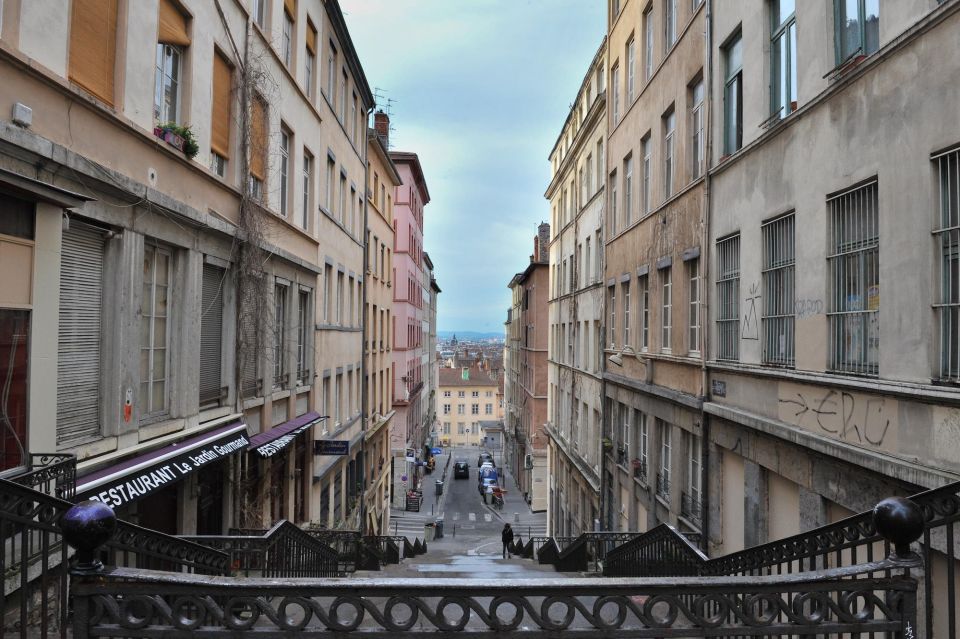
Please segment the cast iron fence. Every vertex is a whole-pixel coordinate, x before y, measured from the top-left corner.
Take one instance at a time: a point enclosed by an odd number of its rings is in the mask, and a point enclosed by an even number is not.
[[[76,457],[70,454],[50,453],[29,453],[26,468],[9,480],[32,489],[66,500],[73,500],[76,488]]]

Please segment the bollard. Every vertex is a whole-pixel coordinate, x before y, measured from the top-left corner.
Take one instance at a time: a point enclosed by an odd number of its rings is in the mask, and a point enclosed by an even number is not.
[[[397,536],[398,523],[399,522],[395,520],[394,528],[395,528],[394,532],[394,536]]]

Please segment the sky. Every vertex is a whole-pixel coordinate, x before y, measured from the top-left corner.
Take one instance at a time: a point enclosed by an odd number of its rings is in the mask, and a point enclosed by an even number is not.
[[[371,89],[379,89],[381,106],[390,98],[391,150],[417,152],[432,201],[425,207],[424,245],[435,267],[435,276],[442,291],[439,297],[438,330],[502,332],[511,297],[507,285],[514,274],[527,268],[538,223],[549,220],[549,203],[543,196],[550,179],[549,155],[605,31],[605,0],[340,0],[351,35]]]

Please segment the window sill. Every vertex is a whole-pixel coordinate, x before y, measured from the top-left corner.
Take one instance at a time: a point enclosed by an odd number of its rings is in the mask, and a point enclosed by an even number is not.
[[[669,501],[669,494],[664,495],[659,493],[655,495],[655,500],[660,504],[669,510],[671,507]]]

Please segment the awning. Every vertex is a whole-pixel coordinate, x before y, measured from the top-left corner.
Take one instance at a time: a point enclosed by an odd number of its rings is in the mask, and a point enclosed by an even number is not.
[[[148,495],[166,486],[180,481],[190,474],[209,464],[245,449],[249,442],[246,433],[246,425],[241,422],[233,422],[197,436],[124,461],[80,478],[77,487],[77,500],[94,499],[116,508]]]
[[[294,419],[279,425],[265,432],[257,434],[250,439],[248,449],[256,453],[263,458],[268,458],[281,451],[295,440],[296,436],[306,431],[319,422],[325,420],[326,416],[321,416],[316,412],[309,412]]]

